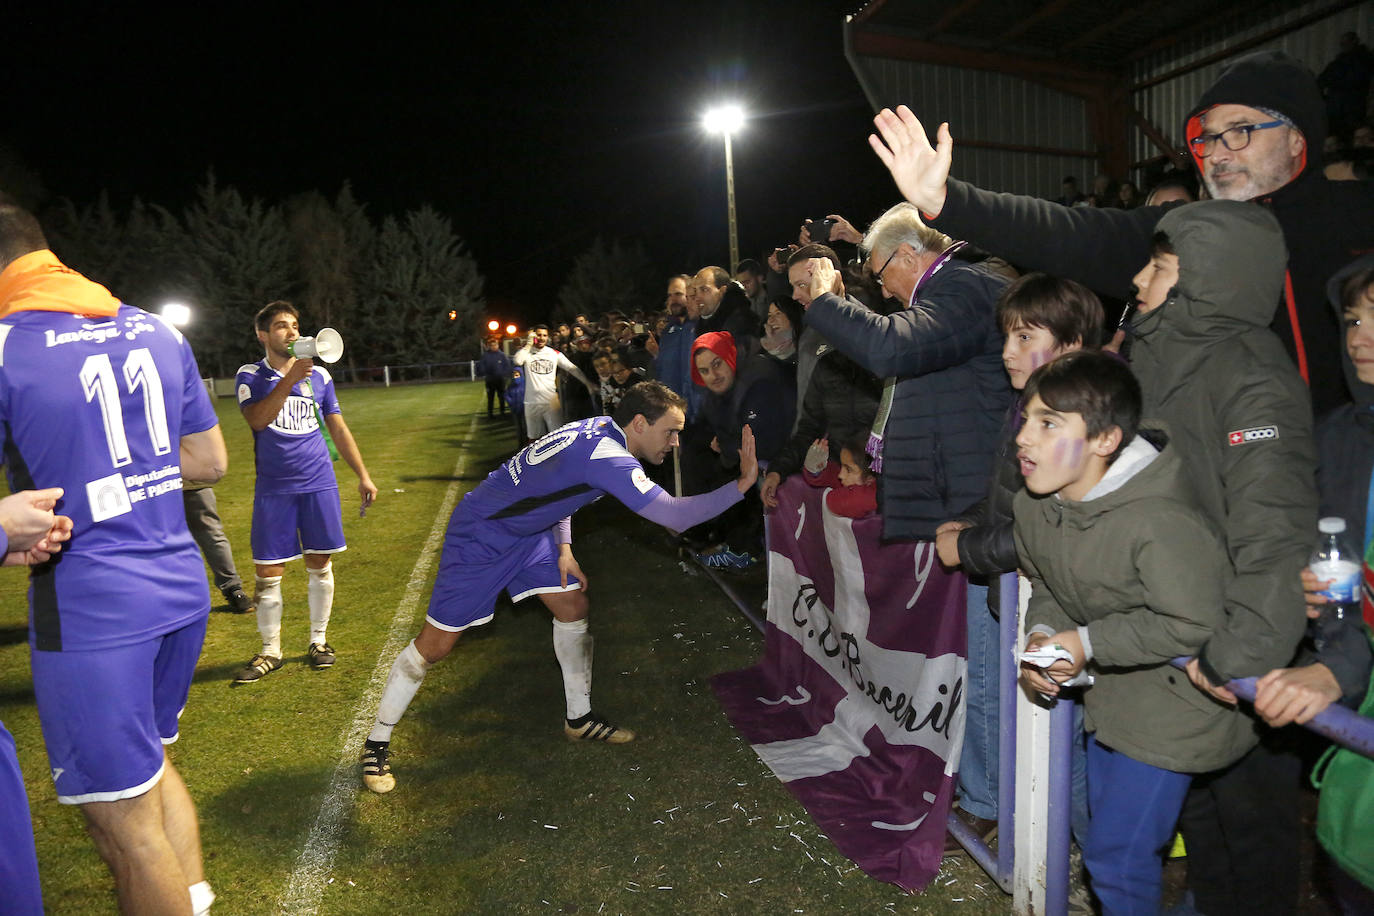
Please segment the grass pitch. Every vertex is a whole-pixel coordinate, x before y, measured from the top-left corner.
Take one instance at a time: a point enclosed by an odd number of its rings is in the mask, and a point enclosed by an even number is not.
[[[323,673],[308,669],[304,569],[294,562],[283,579],[285,667],[255,684],[231,689],[230,676],[260,647],[253,619],[216,608],[173,756],[199,808],[207,874],[219,896],[215,914],[412,912],[417,913],[1005,913],[1011,904],[973,864],[954,862],[917,897],[870,879],[839,854],[726,721],[708,687],[709,675],[753,663],[760,643],[755,631],[709,581],[682,568],[661,531],[605,499],[574,520],[574,548],[588,577],[596,646],[595,709],[640,733],[636,742],[619,747],[573,745],[561,736],[562,694],[547,612],[535,601],[499,605],[495,621],[464,636],[451,657],[432,669],[391,743],[397,790],[381,797],[361,789],[352,742],[375,708],[370,694],[395,652],[387,646],[418,633],[438,557],[423,563],[426,544],[447,523],[444,502],[474,487],[516,445],[510,425],[482,416],[480,383],[342,391],[343,407],[381,495],[365,518],[358,518],[356,483],[346,465],[338,464],[349,550],[336,558],[336,602],[329,635],[339,662]],[[0,574],[0,716],[15,735],[27,781],[48,911],[78,914],[114,912],[113,886],[74,809],[55,802],[30,686],[22,572]],[[251,435],[231,399],[217,402],[231,457],[230,474],[215,488],[227,531],[250,590]]]

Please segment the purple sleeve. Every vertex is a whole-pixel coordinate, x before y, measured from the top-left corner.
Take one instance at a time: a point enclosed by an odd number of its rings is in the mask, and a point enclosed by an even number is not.
[[[571,543],[571,515],[562,519],[554,526],[555,538],[556,543],[560,545]]]
[[[325,415],[336,414],[341,414],[341,409],[337,400],[334,384],[331,375],[326,374],[326,381],[322,388],[320,395],[320,405],[321,413]]]
[[[188,342],[183,339],[180,342],[181,359],[183,366],[183,398],[179,436],[183,436],[204,431],[210,429],[218,424],[218,418],[215,413],[206,388],[200,376],[194,355]]]
[[[696,496],[679,498],[672,496],[659,488],[651,500],[636,512],[642,517],[676,532],[684,531],[720,514],[743,498],[735,481],[729,481],[714,491]]]
[[[266,374],[258,371],[257,367],[253,365],[244,370],[239,372],[236,378],[236,392],[240,409],[261,400],[268,394],[275,385]]]
[[[0,557],[2,557],[9,552],[8,549],[8,545],[9,545],[7,532],[0,528]]]

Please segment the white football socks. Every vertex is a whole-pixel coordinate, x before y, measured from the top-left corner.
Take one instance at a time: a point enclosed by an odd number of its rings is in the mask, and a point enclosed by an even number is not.
[[[255,577],[256,620],[262,642],[262,655],[281,658],[282,654],[280,634],[282,613],[281,576],[273,577]]]
[[[204,916],[209,913],[216,896],[208,881],[203,880],[195,884],[189,886],[189,892],[193,909],[193,916]]]
[[[553,643],[556,656],[562,671],[568,720],[576,720],[590,712],[590,698],[593,640],[588,627],[588,620],[584,619],[570,622],[553,621]]]
[[[326,644],[326,632],[331,613],[334,594],[334,582],[331,562],[320,569],[307,568],[308,576],[307,594],[310,618],[310,643],[319,644]]]
[[[378,711],[376,721],[368,737],[368,741],[389,742],[394,728],[404,714],[420,686],[430,665],[419,652],[412,639],[394,661],[387,678]]]

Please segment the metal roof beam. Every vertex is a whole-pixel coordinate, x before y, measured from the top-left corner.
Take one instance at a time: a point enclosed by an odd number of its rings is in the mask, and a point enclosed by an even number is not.
[[[999,46],[1022,34],[1043,20],[1052,17],[1060,12],[1069,4],[1070,0],[1053,0],[1043,5],[1033,13],[1014,24],[995,38],[993,43]]]
[[[950,66],[1016,75],[1035,83],[1080,97],[1097,94],[1103,82],[1117,82],[1122,74],[1108,70],[1091,68],[1050,59],[1030,58],[996,51],[962,48],[866,28],[853,29],[853,50],[860,55]]]
[[[1068,50],[1090,43],[1115,30],[1146,12],[1152,11],[1150,7],[1142,3],[1129,5],[1114,17],[1099,24],[1081,33],[1063,44],[1060,50]]]
[[[923,31],[926,36],[931,37],[940,35],[961,18],[978,7],[983,0],[962,0],[962,2],[955,4],[928,29]]]

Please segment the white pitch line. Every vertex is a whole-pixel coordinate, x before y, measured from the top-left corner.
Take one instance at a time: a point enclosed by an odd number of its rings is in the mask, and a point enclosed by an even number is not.
[[[391,664],[413,635],[412,615],[423,594],[429,571],[442,542],[448,521],[456,503],[460,480],[455,479],[448,487],[428,537],[413,568],[367,688],[358,701],[357,714],[343,735],[340,755],[317,817],[279,903],[279,908],[283,913],[311,916],[316,913],[336,855],[343,825],[352,808],[360,785],[358,777],[358,760],[364,736],[370,731]],[[474,436],[479,415],[474,413],[465,442],[470,442]],[[452,475],[461,478],[466,456],[461,454]]]

